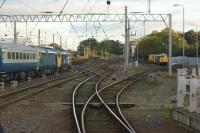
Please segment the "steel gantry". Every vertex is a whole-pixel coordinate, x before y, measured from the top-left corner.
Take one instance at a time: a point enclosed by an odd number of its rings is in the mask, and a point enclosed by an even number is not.
[[[169,73],[171,76],[172,72],[171,62],[172,52],[172,15],[170,14],[139,14],[135,13],[131,14],[110,14],[98,13],[95,13],[91,14],[31,14],[21,15],[15,14],[17,15],[5,14],[0,14],[0,22],[125,22],[125,18],[129,18],[127,19],[131,22],[163,22],[169,29],[169,47],[168,45],[169,51],[168,50],[169,60]]]
[[[20,22],[120,22],[124,21],[125,17],[124,14],[60,14],[62,15],[56,14],[42,14],[24,15],[9,15],[1,14],[0,17],[0,22],[15,22],[13,21]],[[141,21],[141,22],[145,21],[149,22],[153,22],[158,21],[167,23],[166,22],[169,17],[169,14],[127,14],[127,18],[128,17],[130,21],[137,22]]]

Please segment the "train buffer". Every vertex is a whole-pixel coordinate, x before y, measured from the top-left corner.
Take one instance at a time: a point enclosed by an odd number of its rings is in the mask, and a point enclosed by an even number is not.
[[[119,103],[120,107],[123,108],[131,108],[135,106],[135,104],[133,103]],[[89,103],[88,105],[89,107],[100,108],[104,105],[103,104],[98,102],[92,102],[94,103]],[[116,103],[112,102],[113,103],[108,103],[106,104],[110,107],[116,107]],[[76,103],[77,106],[82,107],[84,106],[84,103],[79,102],[81,103]],[[62,103],[62,105],[72,105],[72,103],[71,103],[65,102],[67,103]]]

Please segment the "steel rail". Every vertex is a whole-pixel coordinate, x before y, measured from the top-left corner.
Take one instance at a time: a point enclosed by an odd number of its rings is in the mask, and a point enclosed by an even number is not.
[[[105,102],[101,97],[99,94],[100,92],[107,88],[112,86],[125,80],[127,79],[125,78],[116,82],[114,82],[114,83],[102,88],[103,89],[98,90],[98,86],[99,84],[100,83],[96,84],[95,91],[95,93],[91,96],[87,102],[87,104],[85,104],[84,109],[85,110],[90,100],[96,95],[97,95],[97,96],[102,103],[106,108],[115,118],[122,126],[124,126],[127,131],[131,133],[134,133],[121,119],[117,116]],[[84,129],[84,133],[87,131],[85,131],[84,118],[84,114],[86,113],[83,113],[81,117],[82,117],[82,125]],[[100,77],[102,81],[102,77],[101,75],[97,75],[100,76]]]
[[[81,133],[81,129],[79,124],[77,115],[76,111],[75,98],[76,91],[80,88],[79,87],[89,80],[91,79],[90,74],[89,76],[86,80],[82,81],[79,85],[78,83],[78,87],[77,85],[73,92],[72,97],[72,102],[73,114],[75,121],[78,133]]]
[[[95,89],[95,93],[91,96],[85,104],[82,111],[81,117],[81,121],[82,125],[83,133],[86,133],[85,124],[84,125],[85,121],[84,119],[85,113],[85,112],[89,103],[94,97],[95,96],[97,95],[96,87],[98,89],[98,85],[96,85]],[[98,90],[98,94],[99,93],[108,88],[121,82],[127,79],[125,79],[124,77],[124,79],[117,81],[111,84],[104,87],[99,90]],[[109,107],[107,108],[112,115],[113,115],[114,111],[113,113],[112,111]],[[118,121],[121,121],[120,124],[122,122],[123,124],[123,122],[119,119],[116,118],[118,118],[115,114],[115,117]],[[124,124],[122,125],[125,125],[126,128],[129,128]],[[106,104],[105,102],[104,105]],[[105,107],[107,107],[106,105]]]
[[[3,98],[7,96],[17,94],[17,93],[25,91],[34,87],[40,86],[45,84],[53,82],[59,80],[73,76],[79,76],[86,75],[86,74],[91,72],[88,70],[81,70],[81,72],[76,74],[64,75],[63,77],[63,75],[57,78],[50,80],[42,82],[41,83],[29,86],[19,89],[9,92],[1,94],[0,97],[1,98]],[[96,70],[100,69],[103,69],[109,67],[107,66],[103,67],[100,67]]]
[[[0,95],[0,99],[1,98],[11,95],[14,95],[15,94],[29,89],[35,87],[49,83],[62,79],[73,76],[84,75],[85,72],[80,72],[82,73],[68,75],[66,76],[62,76],[55,79],[49,80],[38,84],[29,86],[24,88],[19,89],[6,93]]]
[[[73,114],[75,121],[78,133],[82,133],[81,130],[81,128],[78,120],[76,108],[75,97],[77,90],[84,84],[88,81],[98,76],[98,74],[94,72],[90,72],[91,75],[92,73],[96,75],[92,77],[91,78],[90,74],[88,78],[77,85],[73,92],[72,97],[72,104]],[[95,70],[104,69],[105,69],[109,67],[110,66],[104,66],[106,67],[101,67]]]
[[[119,100],[122,93],[129,87],[134,84],[138,81],[144,78],[145,78],[146,74],[145,72],[150,70],[145,70],[147,71],[137,73],[135,76],[139,75],[143,73],[144,73],[144,74],[138,77],[133,81],[126,86],[121,89],[118,93],[115,100],[117,109],[119,114],[128,127],[135,133],[136,133],[135,129],[134,129],[123,114],[119,104]]]
[[[94,94],[89,97],[89,98],[85,103],[81,113],[81,122],[82,132],[85,133],[86,133],[85,122],[84,118],[87,107],[89,103],[94,97],[96,94],[95,92]],[[113,73],[114,72],[111,72],[103,78],[100,78],[100,79],[95,86],[96,89],[102,81],[107,77]]]
[[[104,87],[99,90],[98,91],[98,86],[101,82],[103,79],[102,78],[101,76],[101,80],[101,81],[99,81],[96,85],[95,90],[96,90],[95,92],[88,100],[85,104],[82,111],[81,117],[81,121],[83,133],[86,133],[85,124],[85,122],[84,118],[86,109],[89,103],[94,97],[96,95],[98,96],[99,94],[97,93],[99,93],[106,89],[107,88],[117,84],[127,79],[125,78],[123,79],[115,82],[109,85]],[[127,125],[122,121],[121,120],[110,108],[104,101],[100,96],[100,99],[101,101],[108,110],[115,118],[115,119],[119,120],[117,121],[121,123],[120,124],[124,126],[128,132],[129,131],[131,133],[136,133],[135,130]],[[135,76],[140,74],[143,72],[139,72],[135,74],[133,75]],[[100,76],[102,75],[98,75]],[[130,77],[132,77],[131,75]]]
[[[99,99],[106,108],[115,118],[121,125],[125,127],[125,128],[128,132],[133,133],[131,129],[129,129],[129,127],[117,116],[105,102],[101,97],[99,94],[98,88],[99,87],[95,88],[96,94]],[[101,77],[102,79],[102,76]]]
[[[83,75],[79,76],[78,76],[62,81],[63,80],[62,78],[61,82],[56,83],[50,86],[45,87],[38,89],[34,90],[36,89],[28,89],[23,91],[23,93],[27,91],[33,90],[33,93],[32,91],[29,95],[29,93],[24,96],[24,95],[21,96],[19,95],[21,91],[18,93],[10,94],[6,96],[4,96],[1,100],[0,104],[0,108],[4,107],[19,101],[22,100],[23,100],[30,97],[34,95],[36,95],[50,88],[52,88],[52,87],[61,83],[65,83],[64,82],[73,80],[82,76],[85,76]],[[12,97],[9,99],[5,101],[3,98],[9,98],[11,96],[16,95],[15,94],[20,96],[16,96]]]

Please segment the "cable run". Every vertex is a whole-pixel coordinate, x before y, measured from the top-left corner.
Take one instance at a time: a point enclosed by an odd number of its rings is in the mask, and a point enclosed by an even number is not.
[[[0,8],[2,8],[4,4],[6,1],[7,0],[4,0],[0,6]]]
[[[99,24],[101,28],[107,39],[108,39],[108,36],[102,26],[100,22],[98,21]]]
[[[65,8],[68,2],[68,0],[67,0],[64,5],[61,11],[60,10],[59,17],[63,12],[63,11]]]
[[[72,23],[71,21],[70,24],[72,28],[76,34],[80,41],[81,41],[81,39],[78,33]]]

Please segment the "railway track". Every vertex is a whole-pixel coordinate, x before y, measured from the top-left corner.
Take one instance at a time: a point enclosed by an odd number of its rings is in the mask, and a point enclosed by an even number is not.
[[[128,132],[133,133],[137,132],[135,130],[128,121],[123,114],[121,110],[119,102],[120,98],[120,95],[130,86],[140,80],[144,78],[147,74],[151,72],[150,70],[148,70],[141,72],[137,73],[130,77],[113,83],[105,87],[100,87],[103,81],[108,76],[104,76],[101,74],[97,74],[95,75],[100,79],[96,82],[95,87],[93,86],[93,90],[95,88],[95,92],[93,92],[85,103],[82,109],[78,111],[73,111],[77,130],[79,133],[94,132],[121,132]],[[91,104],[95,107],[100,107],[98,106],[103,104],[104,108],[88,108],[89,103],[90,104]],[[116,107],[116,109],[112,109],[109,106],[110,103],[114,103]],[[95,103],[99,103],[99,100],[101,103],[96,106]],[[86,79],[83,83],[89,80],[90,79]],[[78,88],[82,85],[78,84],[81,85],[76,87]],[[80,114],[76,112],[81,112],[81,114]]]
[[[6,106],[16,102],[27,98],[40,93],[55,86],[68,81],[74,80],[83,76],[86,76],[87,74],[88,73],[80,72],[82,73],[68,75],[64,75],[54,79],[50,80],[37,84],[23,88],[11,91],[0,95],[0,108],[2,108]]]
[[[93,63],[89,65],[91,66],[84,66],[84,68],[80,68],[79,73],[69,73],[61,74],[58,76],[51,76],[46,79],[48,80],[42,80],[36,83],[29,83],[24,87],[20,86],[15,89],[9,89],[5,91],[6,92],[0,94],[0,108],[2,108],[9,105],[21,100],[25,99],[34,95],[36,95],[40,93],[57,85],[83,77],[89,74],[89,69],[90,71],[94,70],[103,69],[109,66],[108,65],[103,63],[102,65],[98,66],[97,67],[97,63]],[[84,69],[85,67],[85,71]],[[86,69],[87,67],[87,71]]]
[[[79,84],[77,85],[73,92],[72,97],[72,102],[73,114],[76,125],[77,131],[80,133],[81,131],[80,123],[81,119],[80,119],[83,108],[82,108],[79,106],[78,105],[79,102],[84,103],[88,100],[86,99],[91,96],[94,92],[94,90],[95,86],[101,82],[102,78],[100,75],[95,72],[93,71],[90,76],[89,76],[83,81]],[[107,77],[112,73],[112,69],[111,69],[107,67],[103,67],[104,71],[100,73],[102,74],[101,75]],[[79,100],[78,97],[78,93],[79,95]],[[95,71],[97,71],[96,69]]]

